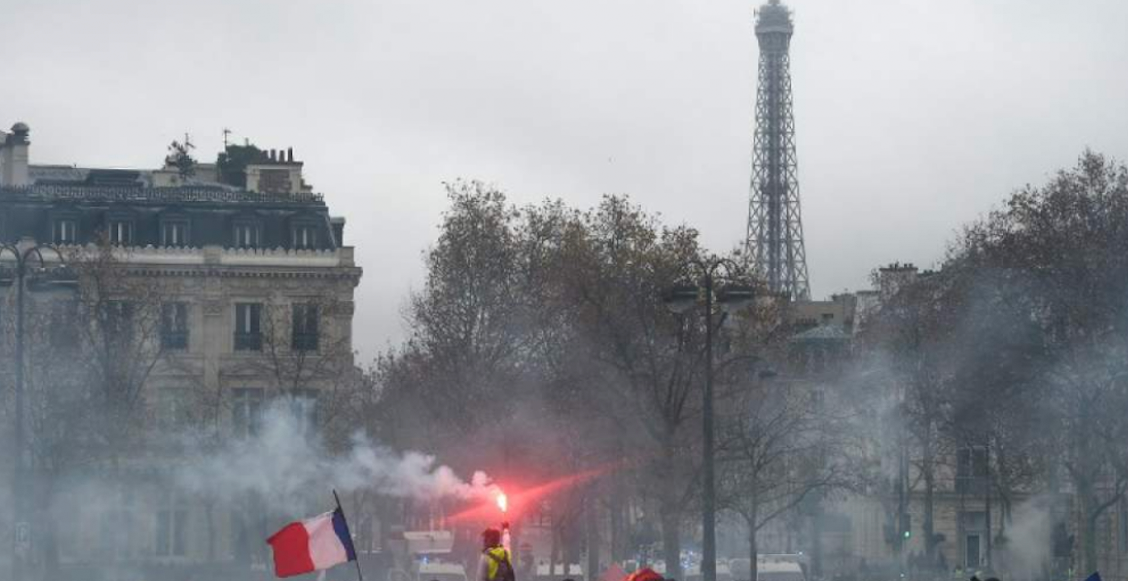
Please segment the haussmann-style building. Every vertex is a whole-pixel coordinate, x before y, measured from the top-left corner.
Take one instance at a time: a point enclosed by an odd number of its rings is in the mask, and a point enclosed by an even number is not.
[[[117,479],[93,480],[89,492],[71,480],[57,484],[71,493],[52,498],[53,510],[66,516],[51,538],[35,523],[33,560],[55,559],[62,579],[174,578],[167,570],[207,564],[262,576],[269,553],[264,541],[282,517],[268,514],[252,492],[225,497],[181,490],[168,476],[183,459],[185,444],[161,439],[192,427],[205,445],[216,446],[259,433],[265,409],[280,402],[292,413],[297,431],[319,429],[333,392],[355,375],[352,345],[353,294],[362,274],[346,241],[345,220],[332,215],[324,197],[307,184],[292,150],[260,150],[252,146],[229,146],[216,163],[196,163],[170,155],[164,166],[150,171],[35,164],[29,126],[20,122],[0,134],[0,241],[22,251],[41,245],[45,265],[26,286],[26,425],[36,473],[49,475],[56,459],[62,475],[105,472],[104,457],[85,465],[72,452],[82,446],[50,446],[71,424],[43,399],[57,393],[45,387],[53,374],[70,368],[95,380],[93,369],[119,369],[124,384],[137,379],[140,421],[149,435],[113,461]],[[5,426],[9,424],[17,265],[11,251],[0,254],[0,317]],[[105,296],[105,306],[74,305],[80,291],[71,261],[83,261],[88,269],[99,260],[112,262],[119,280],[105,282],[122,296]],[[105,344],[119,344],[118,358],[146,358],[143,378],[132,366],[136,361],[111,361],[100,367],[85,364],[106,356],[97,342],[85,342],[82,335],[94,326],[103,334],[116,317],[129,322]],[[131,348],[122,337],[137,331],[145,310],[155,315]],[[42,498],[46,476],[40,476],[28,498]],[[12,524],[6,507],[0,510],[5,539]],[[8,466],[0,476],[11,482]],[[37,367],[48,356],[54,364]]]

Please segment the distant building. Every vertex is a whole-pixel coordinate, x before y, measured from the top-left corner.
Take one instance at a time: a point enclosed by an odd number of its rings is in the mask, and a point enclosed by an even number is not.
[[[326,383],[354,372],[352,349],[353,294],[362,274],[345,239],[345,219],[332,216],[324,199],[303,178],[303,164],[291,152],[240,149],[247,159],[240,165],[197,164],[185,172],[171,163],[152,171],[32,164],[30,127],[19,122],[8,132],[0,132],[0,240],[25,246],[47,242],[76,257],[108,246],[127,276],[161,283],[161,317],[150,338],[161,353],[143,388],[149,423],[155,432],[167,432],[191,422],[206,422],[219,438],[241,438],[256,433],[266,404],[284,398],[305,430],[317,427]],[[168,450],[148,451],[136,480],[108,497],[73,499],[71,521],[60,533],[60,559],[65,567],[143,566],[211,562],[241,563],[244,569],[267,555],[264,541],[274,523],[254,502],[234,506],[212,505],[165,484],[161,475],[174,464]],[[0,320],[11,321],[10,287],[0,287]],[[10,255],[0,256],[0,279],[11,264]],[[53,253],[43,253],[49,265],[59,264]],[[54,293],[62,304],[67,293]]]
[[[932,503],[936,563],[927,563],[923,525],[926,502],[915,446],[895,429],[891,402],[886,409],[858,410],[858,421],[877,427],[869,444],[869,459],[883,481],[869,483],[864,490],[836,494],[799,508],[791,520],[767,528],[761,535],[761,547],[766,551],[803,551],[810,555],[816,574],[848,578],[861,569],[872,577],[938,575],[938,569],[967,578],[1001,561],[997,538],[1003,527],[1003,508],[997,494],[989,494],[991,478],[988,451],[983,445],[967,443],[938,447]],[[833,296],[830,301],[796,301],[790,305],[788,321],[794,330],[789,347],[790,379],[807,384],[817,405],[832,406],[849,395],[838,392],[852,381],[887,381],[872,369],[852,367],[869,354],[860,339],[883,307],[888,307],[898,294],[934,274],[907,263],[895,263],[878,269],[874,289]],[[1025,543],[1044,543],[1039,554],[1051,578],[1068,574],[1076,549],[1070,539],[1076,526],[1070,493],[1040,493],[1036,498],[1048,520],[1040,524],[1046,536],[1022,530]],[[1099,549],[1103,576],[1122,578],[1128,539],[1128,503],[1122,503],[1101,520]],[[1033,490],[1009,498],[1012,508],[1034,499]],[[1042,562],[1032,567],[1041,572]]]

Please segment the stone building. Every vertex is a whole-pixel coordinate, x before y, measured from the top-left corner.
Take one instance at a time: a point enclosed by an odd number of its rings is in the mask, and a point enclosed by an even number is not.
[[[8,132],[0,132],[0,241],[25,249],[38,244],[52,244],[60,252],[42,251],[49,273],[62,262],[88,260],[103,254],[124,277],[149,290],[154,318],[137,345],[154,359],[142,385],[143,421],[149,434],[169,434],[188,426],[205,429],[217,441],[250,437],[258,432],[264,409],[273,402],[285,402],[302,429],[315,430],[332,391],[355,376],[352,345],[353,294],[362,274],[345,239],[345,219],[332,216],[324,199],[305,182],[293,152],[243,148],[244,162],[233,167],[199,164],[184,172],[170,162],[155,171],[31,164],[29,127],[19,122]],[[53,542],[62,568],[132,565],[138,568],[199,563],[249,563],[266,556],[263,540],[274,523],[250,498],[246,503],[219,503],[185,494],[162,478],[180,458],[174,446],[142,447],[131,460],[130,484],[56,505],[68,515],[68,523]],[[11,330],[14,265],[10,251],[0,256],[0,324]],[[65,284],[43,290],[29,290],[29,308],[66,305],[78,291]],[[31,318],[27,335],[31,344],[43,320]],[[71,358],[92,356],[82,346],[72,346]],[[40,530],[38,558],[47,559],[44,535]],[[10,361],[11,333],[0,345]],[[68,334],[63,316],[63,342],[45,347],[63,349]],[[144,305],[131,307],[134,326]],[[109,298],[122,304],[138,298]]]
[[[1009,504],[1015,510],[1010,537],[1046,560],[1033,566],[1021,565],[997,545],[1003,519],[1003,504],[992,488],[988,450],[982,445],[948,439],[935,447],[933,494],[926,494],[917,442],[899,429],[895,411],[896,383],[889,394],[858,414],[862,433],[867,433],[869,472],[879,476],[861,489],[833,494],[808,511],[801,547],[814,553],[815,566],[827,577],[837,574],[892,577],[902,574],[915,577],[936,578],[967,577],[990,566],[1033,578],[1067,572],[1074,548],[1068,540],[1073,529],[1071,499],[1067,492],[1034,494],[1029,491],[1015,490]],[[911,264],[897,263],[878,269],[875,288],[825,302],[797,304],[794,321],[801,330],[792,339],[792,353],[800,367],[796,372],[821,393],[825,405],[836,406],[839,398],[852,398],[851,386],[893,381],[882,377],[881,366],[864,359],[873,354],[860,342],[874,316],[900,292],[929,275]],[[1103,526],[1109,532],[1102,555],[1115,554],[1112,546],[1126,537],[1117,533],[1128,528],[1120,525],[1122,511],[1113,511]],[[936,562],[928,563],[924,522],[927,505],[931,505]],[[1107,558],[1108,570],[1118,569],[1116,559]]]

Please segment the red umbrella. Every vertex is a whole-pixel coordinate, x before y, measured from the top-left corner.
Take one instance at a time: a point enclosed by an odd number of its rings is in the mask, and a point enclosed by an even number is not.
[[[636,571],[627,577],[626,581],[664,581],[664,577],[650,568],[643,568]]]

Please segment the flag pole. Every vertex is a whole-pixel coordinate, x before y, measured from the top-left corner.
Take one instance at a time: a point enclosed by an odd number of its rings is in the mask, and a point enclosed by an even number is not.
[[[353,547],[354,555],[356,558],[354,561],[358,575],[358,580],[363,581],[362,571],[359,562],[359,555],[355,551],[355,544]],[[332,492],[338,509],[341,513],[343,519],[344,515],[343,509],[337,492],[334,488]],[[347,519],[344,520],[347,524]],[[350,538],[350,545],[352,544]],[[351,529],[350,534],[351,536]]]

